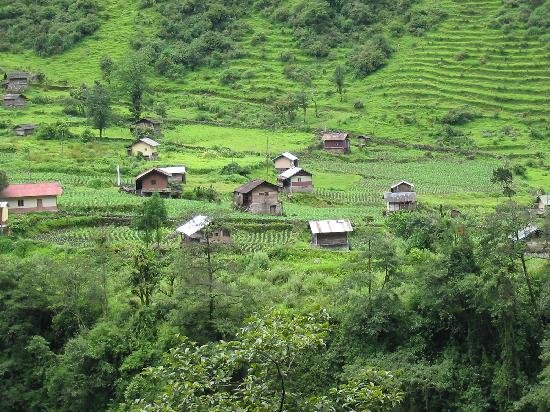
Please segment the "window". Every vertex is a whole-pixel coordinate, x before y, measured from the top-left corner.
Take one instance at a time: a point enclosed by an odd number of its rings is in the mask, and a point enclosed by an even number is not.
[[[297,179],[297,182],[301,182],[302,180],[299,176]]]
[[[151,185],[156,185],[156,179],[152,179],[151,181]]]
[[[21,199],[17,201],[18,203],[18,207],[23,207],[24,205],[24,201],[25,200]]]

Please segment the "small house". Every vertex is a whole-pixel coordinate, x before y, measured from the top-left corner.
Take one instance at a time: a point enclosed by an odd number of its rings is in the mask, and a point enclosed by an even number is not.
[[[0,235],[5,233],[7,231],[8,211],[8,203],[4,201],[0,203]]]
[[[273,159],[274,166],[278,173],[281,173],[289,169],[299,166],[299,158],[289,152],[285,152]]]
[[[6,84],[6,88],[8,92],[18,93],[24,91],[28,86],[30,82],[31,77],[29,73],[25,72],[12,72],[7,74],[5,84]]]
[[[312,192],[313,190],[312,174],[298,167],[294,167],[285,171],[278,176],[278,183],[284,192],[292,193],[295,192]]]
[[[546,194],[548,195],[539,195],[537,199],[538,205],[538,213],[540,214],[544,214],[548,207],[550,210],[550,195]]]
[[[353,229],[350,221],[346,219],[341,219],[337,220],[332,220],[310,221],[309,224],[310,230],[312,234],[312,244],[319,247],[341,249],[349,250],[349,246],[348,233],[353,231]]]
[[[387,204],[387,212],[393,212],[403,210],[416,210],[417,200],[416,192],[414,192],[414,185],[403,180],[390,187],[390,191],[383,194]]]
[[[15,135],[20,136],[25,136],[33,134],[36,128],[36,125],[32,124],[22,124],[14,127],[13,131],[14,131]]]
[[[130,130],[133,132],[137,129],[141,128],[144,129],[150,129],[154,131],[156,133],[160,133],[161,129],[161,123],[160,121],[149,118],[142,118],[132,123]]]
[[[321,137],[324,149],[330,152],[339,153],[348,153],[350,145],[349,144],[349,134],[344,132],[326,132],[321,135]]]
[[[229,229],[223,228],[218,228],[212,229],[209,233],[205,230],[212,222],[208,216],[198,215],[176,229],[176,232],[181,235],[182,244],[199,243],[227,243],[231,242],[231,235]]]
[[[360,147],[364,147],[370,142],[371,138],[370,136],[365,135],[361,135],[357,137],[358,146]]]
[[[25,107],[27,103],[27,99],[24,95],[20,94],[5,94],[3,98],[3,106],[7,108],[14,108]]]
[[[145,137],[136,141],[127,147],[128,155],[133,156],[142,156],[147,159],[154,160],[158,158],[158,146],[161,144],[154,140],[146,137]]]
[[[177,166],[173,167],[167,167],[150,169],[135,178],[135,193],[141,195],[148,196],[154,193],[158,193],[165,196],[176,196],[181,194],[182,186],[186,181],[186,170],[184,166]]]
[[[48,182],[46,183],[10,184],[0,192],[0,202],[7,202],[9,211],[19,213],[47,211],[57,211],[57,197],[61,195],[63,191],[59,182]]]
[[[253,180],[234,190],[234,206],[239,209],[252,213],[278,215],[282,215],[282,205],[278,197],[278,188],[276,185],[263,180]]]

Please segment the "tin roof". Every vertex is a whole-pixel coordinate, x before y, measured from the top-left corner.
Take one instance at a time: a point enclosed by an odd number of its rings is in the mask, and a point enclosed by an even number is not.
[[[20,129],[27,130],[33,130],[37,127],[36,126],[35,124],[23,124],[19,125],[16,125],[14,128],[14,130]]]
[[[0,198],[16,198],[29,197],[52,196],[56,196],[61,195],[63,191],[60,182],[48,182],[44,183],[11,184],[10,183],[4,190],[0,192]]]
[[[3,99],[6,100],[14,100],[20,98],[20,97],[26,99],[26,98],[24,95],[20,94],[11,94],[7,93],[9,94],[5,94]]]
[[[25,79],[28,80],[30,76],[30,74],[26,72],[11,72],[7,74],[7,80],[21,79]]]
[[[410,186],[412,188],[414,188],[414,184],[411,183],[404,180],[402,180],[389,187],[392,189],[402,184],[406,184]]]
[[[0,208],[6,208],[8,206],[8,202],[0,202]]]
[[[538,198],[539,202],[541,202],[546,206],[550,206],[550,195],[539,195]]]
[[[324,132],[321,137],[323,141],[331,140],[335,140],[339,141],[348,139],[349,134],[345,132]]]
[[[281,154],[273,159],[273,161],[274,161],[282,157],[284,157],[292,161],[298,160],[298,157],[288,152],[285,152]]]
[[[234,190],[235,193],[248,193],[258,187],[264,184],[269,186],[276,190],[278,190],[277,186],[264,180],[255,179],[239,187]]]
[[[524,240],[531,236],[531,235],[536,233],[540,231],[540,228],[534,225],[529,225],[524,228],[520,229],[517,233],[517,238],[519,238],[519,240]],[[517,240],[515,235],[510,235],[509,238],[513,240]]]
[[[337,220],[332,220],[310,221],[309,223],[310,229],[313,234],[326,233],[339,233],[352,232],[353,230],[351,223],[348,219],[341,219]]]
[[[308,172],[299,167],[294,167],[289,169],[288,169],[280,174],[278,175],[278,179],[280,179],[284,180],[292,177],[300,173],[310,175],[312,174]]]
[[[391,203],[414,202],[418,199],[417,198],[416,192],[387,192],[384,194],[384,198],[387,202]]]
[[[170,175],[179,174],[184,174],[186,173],[186,169],[185,166],[173,166],[169,167],[163,167],[157,168]]]
[[[211,221],[208,216],[203,215],[199,215],[194,217],[190,220],[176,229],[177,232],[190,236],[198,232],[211,223]]]
[[[141,118],[133,123],[134,125],[138,124],[142,122],[148,122],[154,124],[161,124],[161,122],[160,121],[155,119],[149,118],[143,117],[145,118]]]
[[[159,146],[161,144],[147,137],[145,137],[140,139],[139,138],[139,142],[142,142],[150,146],[155,147]]]

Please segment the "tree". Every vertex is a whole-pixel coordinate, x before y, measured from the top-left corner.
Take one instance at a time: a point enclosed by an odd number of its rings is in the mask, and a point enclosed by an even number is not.
[[[121,90],[127,95],[131,114],[134,120],[138,120],[140,118],[143,108],[143,99],[145,94],[148,90],[147,75],[148,71],[148,67],[143,57],[137,54],[131,54],[122,64],[118,71],[118,77],[120,81]]]
[[[103,130],[107,127],[112,115],[110,91],[98,82],[95,82],[94,86],[88,92],[86,100],[86,111],[89,121],[92,123],[93,127],[99,130],[99,137],[103,138]]]
[[[111,78],[113,73],[114,72],[116,67],[115,63],[110,56],[106,55],[105,55],[101,57],[100,63],[100,67],[102,74],[103,79],[109,83],[111,82]]]
[[[513,181],[513,175],[512,171],[509,167],[505,166],[501,166],[493,170],[491,181],[494,183],[500,184],[502,188],[503,195],[511,199],[516,192],[512,189]]]
[[[1,191],[9,185],[9,181],[7,175],[4,171],[0,170],[0,191]]]
[[[306,121],[306,113],[308,106],[308,95],[307,95],[304,91],[300,92],[296,95],[296,102],[298,106],[302,108],[303,112],[304,120],[304,124]]]
[[[130,284],[132,293],[138,297],[142,306],[149,306],[151,303],[151,298],[159,283],[160,279],[160,271],[153,252],[144,248],[139,248],[137,252],[134,256],[134,260],[130,278]]]
[[[135,223],[136,228],[144,232],[144,239],[147,246],[152,242],[152,233],[155,232],[155,239],[159,247],[162,233],[162,226],[167,222],[167,212],[164,200],[160,196],[158,193],[154,193],[150,198],[144,201],[139,210]]]
[[[336,87],[336,89],[340,96],[340,101],[343,101],[343,97],[345,82],[345,77],[346,71],[343,65],[337,65],[335,68],[332,78],[332,80]]]

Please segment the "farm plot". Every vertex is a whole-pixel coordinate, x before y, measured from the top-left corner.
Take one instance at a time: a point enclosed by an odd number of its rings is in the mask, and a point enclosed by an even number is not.
[[[268,230],[260,232],[255,232],[243,230],[238,230],[233,234],[233,238],[236,244],[245,252],[253,252],[287,244],[293,241],[295,237],[295,235],[293,231],[289,229],[283,230]]]

